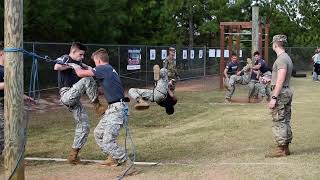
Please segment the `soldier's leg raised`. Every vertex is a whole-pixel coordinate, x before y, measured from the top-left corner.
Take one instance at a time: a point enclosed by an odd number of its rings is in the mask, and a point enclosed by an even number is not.
[[[102,115],[105,111],[107,107],[100,104],[98,97],[98,89],[97,84],[93,78],[91,77],[86,77],[81,79],[70,88],[65,88],[60,90],[61,100],[61,102],[67,106],[72,106],[81,98],[82,94],[86,93],[86,94],[90,100],[94,105],[97,114]]]
[[[137,103],[135,106],[135,109],[140,110],[148,109],[149,108],[149,104],[145,101],[149,101],[152,102],[154,98],[154,91],[149,89],[142,89],[134,88],[130,88],[128,92],[129,96],[134,99]]]

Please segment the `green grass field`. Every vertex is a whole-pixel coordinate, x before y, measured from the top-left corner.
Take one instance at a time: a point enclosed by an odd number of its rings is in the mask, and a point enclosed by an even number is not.
[[[287,157],[267,159],[263,156],[275,146],[273,141],[271,129],[271,117],[265,103],[239,104],[223,104],[224,91],[196,92],[177,92],[179,100],[175,114],[171,116],[166,115],[164,109],[155,105],[151,106],[149,110],[140,112],[133,110],[131,105],[130,126],[136,148],[137,161],[160,162],[164,164],[152,167],[140,167],[143,173],[130,178],[135,179],[320,179],[320,133],[319,129],[320,123],[317,113],[319,109],[320,96],[319,91],[320,83],[303,78],[293,79],[292,86],[294,94],[292,121],[293,141],[290,147],[292,155]],[[73,139],[74,127],[71,113],[64,109],[57,109],[46,113],[32,113],[29,125],[27,150],[26,157],[53,157],[66,158]],[[56,173],[60,173],[70,168],[78,172],[78,168],[82,168],[82,171],[95,167],[73,166],[56,163],[34,163],[26,168],[27,179],[49,179]],[[95,143],[93,135],[93,129],[98,122],[98,118],[91,109],[87,108],[90,115],[91,125],[91,132],[87,143],[81,152],[81,157],[85,159],[102,159],[106,158]],[[246,87],[239,87],[235,96],[242,97],[246,95]],[[119,142],[124,143],[124,132],[122,132]],[[101,170],[96,173],[109,173],[113,170]],[[39,173],[39,169],[48,172],[49,174]]]

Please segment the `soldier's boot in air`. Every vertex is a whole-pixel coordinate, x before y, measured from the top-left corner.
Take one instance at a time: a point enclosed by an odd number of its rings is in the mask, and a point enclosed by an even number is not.
[[[105,112],[108,107],[105,105],[103,105],[97,100],[93,102],[94,107],[96,114],[99,114],[97,115],[102,116]]]
[[[79,149],[74,149],[72,148],[69,154],[67,161],[70,165],[71,164],[75,165],[80,163],[80,158],[78,157]]]
[[[160,79],[160,69],[159,65],[154,65],[153,68],[154,76],[154,80],[157,81]]]
[[[144,98],[138,98],[137,100],[137,104],[134,105],[135,109],[138,110],[144,110],[149,108],[149,104],[144,100],[142,99]]]
[[[169,85],[168,86],[171,91],[174,91],[175,90],[176,80],[174,79],[172,79],[169,81]]]
[[[115,167],[120,165],[120,163],[118,163],[118,161],[114,159],[109,155],[107,159],[100,164],[102,165],[111,167]]]
[[[266,158],[270,158],[281,157],[286,156],[290,154],[289,149],[285,150],[287,149],[285,148],[289,146],[279,146],[276,148],[271,152],[265,155]]]

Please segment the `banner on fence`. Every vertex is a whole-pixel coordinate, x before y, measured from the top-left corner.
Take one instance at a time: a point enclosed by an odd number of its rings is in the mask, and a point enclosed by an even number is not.
[[[140,60],[141,62],[141,49],[128,49],[128,61],[127,70],[137,70],[141,69]]]

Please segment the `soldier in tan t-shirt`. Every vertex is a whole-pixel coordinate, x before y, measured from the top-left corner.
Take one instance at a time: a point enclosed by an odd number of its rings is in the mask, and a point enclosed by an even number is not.
[[[176,52],[174,47],[170,47],[169,50],[169,54],[165,60],[163,62],[163,68],[166,68],[168,72],[169,85],[171,90],[174,90],[176,85],[176,80],[179,79],[178,71],[177,70],[176,66],[176,62],[174,58]]]
[[[293,66],[291,59],[287,53],[285,52],[284,45],[287,41],[287,37],[284,35],[277,35],[273,37],[272,46],[273,50],[277,53],[277,58],[273,65],[272,72],[271,86],[272,92],[272,97],[268,105],[272,112],[273,125],[272,128],[275,140],[277,144],[277,148],[272,152],[266,155],[266,157],[278,157],[290,155],[289,146],[292,140],[292,133],[290,124],[291,118],[291,108],[292,98],[293,94],[290,88],[290,80],[292,72]]]

